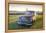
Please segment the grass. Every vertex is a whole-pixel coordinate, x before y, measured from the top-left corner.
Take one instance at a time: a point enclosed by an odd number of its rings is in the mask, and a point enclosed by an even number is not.
[[[37,17],[36,15],[36,20],[33,24],[32,28],[35,29],[42,29],[43,27],[43,16],[42,15],[38,15]]]
[[[19,16],[13,15],[9,15],[9,23],[13,22],[17,20]]]
[[[34,24],[32,26],[31,29],[42,29],[43,27],[43,15],[39,15],[37,16],[36,17],[36,21],[32,23]],[[8,28],[10,29],[14,29],[18,27],[20,27],[15,23],[16,19],[17,21],[19,16],[15,15],[9,15],[9,23]]]

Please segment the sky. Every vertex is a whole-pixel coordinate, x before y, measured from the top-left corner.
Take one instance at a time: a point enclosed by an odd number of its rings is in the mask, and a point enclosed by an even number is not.
[[[40,11],[41,13],[42,9],[42,5],[30,5],[18,4],[9,4],[9,11],[27,11],[25,10],[33,11]]]
[[[44,2],[44,0],[9,0],[12,1],[24,1],[35,2]]]

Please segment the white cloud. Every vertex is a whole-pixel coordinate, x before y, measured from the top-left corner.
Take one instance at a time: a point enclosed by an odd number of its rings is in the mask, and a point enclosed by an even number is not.
[[[42,11],[42,5],[29,5],[17,4],[10,4],[9,7],[9,11],[26,11],[27,9],[31,11]]]

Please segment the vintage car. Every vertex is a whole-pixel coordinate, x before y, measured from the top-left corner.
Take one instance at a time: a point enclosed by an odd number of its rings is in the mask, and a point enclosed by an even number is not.
[[[24,12],[26,13],[22,16],[20,16],[18,21],[17,22],[17,23],[19,26],[30,27],[32,26],[33,22],[34,11],[29,11],[31,12]]]

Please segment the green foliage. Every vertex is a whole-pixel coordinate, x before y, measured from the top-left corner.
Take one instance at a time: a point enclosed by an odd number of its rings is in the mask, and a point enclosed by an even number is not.
[[[37,17],[36,15],[36,20],[33,24],[32,28],[35,29],[42,29],[43,27],[43,16],[42,15],[38,15]]]
[[[40,15],[36,16],[36,18],[35,22],[33,22],[33,24],[31,28],[32,29],[42,29],[43,27],[43,15]],[[19,19],[17,18],[20,16],[11,16],[10,14],[9,18],[9,22],[8,27],[10,29],[14,29],[19,28],[19,27],[15,21]]]

